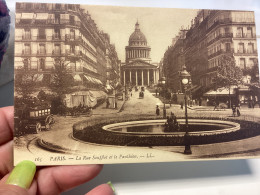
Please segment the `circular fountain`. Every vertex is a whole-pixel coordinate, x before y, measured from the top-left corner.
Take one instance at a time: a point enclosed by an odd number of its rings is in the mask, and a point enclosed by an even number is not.
[[[116,123],[103,126],[103,129],[107,131],[116,132],[124,134],[128,134],[149,135],[154,134],[154,135],[158,134],[159,135],[163,134],[168,135],[175,135],[179,136],[184,135],[186,131],[185,126],[185,119],[179,119],[180,128],[178,130],[174,130],[170,131],[165,129],[165,119],[158,120],[154,120],[136,121]],[[209,135],[224,134],[234,132],[240,130],[240,124],[233,122],[229,121],[213,120],[206,120],[190,119],[189,122],[188,129],[189,135],[199,136],[204,135]]]
[[[185,119],[178,119],[179,126],[178,130],[166,130],[165,126],[166,120],[164,119],[158,119],[154,120],[136,120],[124,122],[116,122],[110,121],[109,123],[100,121],[95,124],[87,122],[80,123],[73,126],[73,137],[78,140],[100,144],[113,145],[136,146],[156,146],[179,145],[184,145],[185,139],[188,135],[192,145],[201,144],[206,144],[220,142],[230,141],[233,139],[241,139],[236,137],[240,134],[240,124],[232,121],[197,119],[189,119],[188,134],[185,134],[186,130]],[[120,121],[118,118],[116,121]]]

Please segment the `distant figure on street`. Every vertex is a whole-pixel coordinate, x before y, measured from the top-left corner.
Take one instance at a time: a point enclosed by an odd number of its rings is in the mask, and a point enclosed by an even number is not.
[[[236,109],[235,105],[232,105],[232,112],[234,118],[236,115]]]
[[[110,103],[108,98],[107,97],[106,104],[106,108],[109,108]]]
[[[236,108],[237,116],[239,117],[241,114],[239,108],[239,107]]]
[[[181,102],[181,103],[180,106],[181,104],[181,109],[183,109],[183,102]]]
[[[166,118],[166,108],[164,103],[163,112],[163,118]]]
[[[156,115],[159,116],[160,114],[160,112],[159,105],[156,105]]]

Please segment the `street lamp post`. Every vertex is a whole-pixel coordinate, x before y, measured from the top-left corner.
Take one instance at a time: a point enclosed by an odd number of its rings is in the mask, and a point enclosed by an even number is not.
[[[165,85],[166,81],[165,77],[162,77],[161,80],[162,80],[163,90],[163,97],[164,101],[163,104],[164,102],[163,113],[163,118],[166,118],[166,113],[165,100],[165,94],[166,96],[165,92],[166,90],[165,89]]]
[[[183,83],[184,91],[184,95],[185,111],[185,130],[184,141],[185,147],[184,154],[192,154],[191,148],[190,145],[190,141],[188,125],[188,121],[187,104],[187,93],[186,95],[187,87],[190,83],[191,85],[191,76],[188,71],[187,73],[186,66],[184,65],[183,69],[180,74],[182,85]]]

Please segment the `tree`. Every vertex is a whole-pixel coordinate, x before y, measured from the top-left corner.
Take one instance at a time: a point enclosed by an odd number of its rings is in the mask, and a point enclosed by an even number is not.
[[[52,72],[52,78],[50,84],[50,88],[56,95],[60,97],[69,92],[70,87],[72,87],[74,82],[73,77],[72,77],[70,72],[69,65],[65,63],[65,61],[61,59],[56,59],[54,64],[54,68]]]
[[[69,65],[65,63],[65,61],[61,59],[55,59],[54,68],[52,71],[52,77],[49,88],[50,88],[55,95],[54,99],[52,101],[52,106],[54,113],[64,114],[65,110],[65,106],[63,101],[64,97],[64,95],[69,93],[74,82],[73,77],[72,77],[70,72]]]
[[[23,68],[20,69],[15,71],[18,73],[15,75],[15,91],[17,94],[17,95],[21,97],[20,99],[22,103],[27,104],[29,103],[33,92],[35,91],[37,84],[40,80],[41,75],[34,72],[29,71]]]
[[[213,79],[215,80],[214,82],[216,89],[220,87],[223,87],[229,90],[229,105],[231,108],[231,98],[230,94],[231,86],[238,86],[238,85],[243,83],[243,73],[241,69],[237,66],[236,65],[234,57],[225,55],[223,55],[217,68],[217,74],[215,78]]]

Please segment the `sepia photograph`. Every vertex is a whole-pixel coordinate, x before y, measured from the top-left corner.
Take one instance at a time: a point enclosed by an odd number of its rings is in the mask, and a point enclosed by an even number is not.
[[[26,3],[20,2],[16,4],[15,23],[15,51],[14,55],[15,81],[14,103],[15,107],[14,126],[14,165],[23,160],[30,160],[39,165],[66,165],[186,161],[214,160],[256,158],[260,156],[260,95],[259,70],[254,11],[230,10],[194,9],[128,7],[49,3]]]

